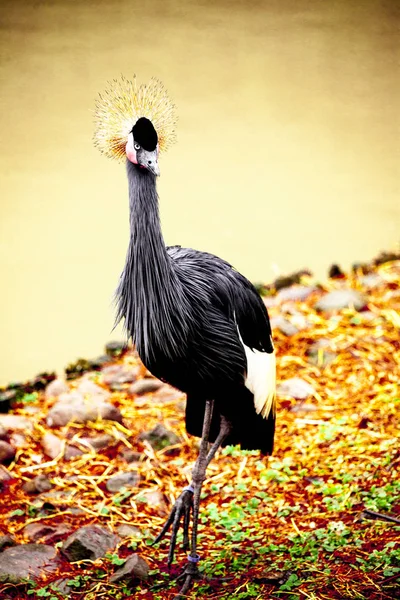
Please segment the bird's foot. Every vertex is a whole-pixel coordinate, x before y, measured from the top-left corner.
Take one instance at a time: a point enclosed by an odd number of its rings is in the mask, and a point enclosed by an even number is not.
[[[182,516],[184,517],[183,526],[183,548],[186,552],[189,548],[189,530],[190,514],[193,504],[193,487],[187,486],[177,499],[172,509],[168,518],[161,531],[154,541],[154,544],[159,542],[163,539],[170,528],[172,526],[170,545],[168,555],[168,567],[170,567],[173,561],[177,535],[180,525]]]
[[[199,558],[198,556],[193,560],[189,554],[189,561],[183,570],[181,574],[177,577],[176,582],[183,582],[182,588],[180,589],[179,593],[175,596],[173,600],[182,600],[191,587],[194,581],[197,581],[203,579],[203,577],[198,568],[197,561],[198,563]]]

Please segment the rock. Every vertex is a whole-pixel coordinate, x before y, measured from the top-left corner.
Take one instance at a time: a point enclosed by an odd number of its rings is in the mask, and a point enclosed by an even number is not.
[[[47,545],[30,543],[23,545],[18,545],[4,550],[0,555],[0,581],[4,583],[6,582],[16,584],[20,583],[27,579],[35,579],[53,572],[59,568],[59,563],[56,549]]]
[[[148,378],[144,378],[139,380],[134,383],[129,387],[128,392],[131,395],[141,395],[147,393],[154,392],[161,388],[164,384],[160,380]]]
[[[102,527],[94,525],[89,525],[81,528],[68,537],[62,546],[61,551],[70,562],[82,560],[94,560],[104,556],[108,551],[113,550],[120,540],[119,536],[113,534],[108,530]]]
[[[45,433],[41,441],[41,445],[45,454],[52,459],[54,459],[61,454],[63,446],[62,440],[55,435],[51,433]]]
[[[82,455],[86,453],[80,448],[72,444],[66,444],[66,445],[64,453],[64,458],[67,462],[68,461],[74,458],[82,456]]]
[[[49,383],[46,387],[45,391],[45,395],[47,399],[55,397],[59,397],[61,394],[69,392],[69,387],[65,381],[61,379],[56,379]]]
[[[162,424],[158,424],[155,428],[148,432],[144,432],[140,434],[138,439],[142,441],[147,440],[154,450],[158,451],[163,449],[169,446],[179,444],[181,441],[179,437],[173,432],[169,430]]]
[[[40,540],[47,544],[53,544],[60,540],[60,538],[66,534],[71,532],[71,528],[65,524],[59,524],[55,526],[50,525],[44,522],[34,522],[26,525],[23,531],[25,536],[28,540],[36,542]]]
[[[0,465],[0,483],[3,483],[9,481],[13,478],[9,471],[2,465]]]
[[[79,440],[82,444],[86,445],[91,449],[98,451],[106,448],[113,444],[115,440],[111,435],[107,434],[97,436],[93,437],[83,437]]]
[[[149,573],[150,568],[146,561],[141,557],[137,554],[133,554],[133,555],[129,557],[122,567],[117,570],[110,578],[110,582],[114,583],[118,582],[127,577],[132,578],[143,580],[147,580]]]
[[[158,514],[161,516],[165,515],[167,513],[167,509],[164,497],[162,493],[158,490],[141,490],[139,494],[136,497],[136,502],[138,503],[142,502],[146,504],[154,509],[157,509]]]
[[[8,535],[0,535],[0,553],[8,547],[16,546],[16,542],[12,536]]]
[[[345,274],[342,270],[340,266],[336,264],[332,264],[329,269],[328,273],[328,277],[332,279],[343,279],[345,278]]]
[[[364,276],[359,279],[361,285],[369,290],[374,289],[385,283],[385,281],[379,274],[375,273],[371,273]]]
[[[1,423],[0,426],[0,440],[5,439],[7,436],[7,432],[5,428]]]
[[[278,292],[277,297],[278,301],[282,302],[289,301],[304,301],[317,289],[313,286],[296,285],[291,287],[283,288]]]
[[[129,471],[127,472],[121,472],[116,474],[112,476],[107,480],[106,487],[108,491],[112,492],[116,492],[120,491],[124,487],[135,487],[139,483],[140,477],[137,471]]]
[[[15,390],[6,390],[1,392],[0,393],[0,413],[7,413],[10,409],[12,404],[16,399],[17,394]]]
[[[27,493],[32,494],[40,493],[49,491],[53,487],[51,483],[47,477],[43,474],[37,476],[33,479],[24,483],[22,487],[23,491]]]
[[[12,431],[31,432],[33,429],[33,425],[31,421],[25,417],[20,416],[16,415],[6,415],[0,414],[0,423],[7,432]]]
[[[119,356],[125,352],[128,348],[127,342],[123,341],[111,341],[106,344],[105,348],[106,354],[110,356],[111,357]]]
[[[23,448],[29,446],[29,443],[26,437],[22,434],[18,432],[11,432],[9,436],[9,440],[13,448],[18,449]]]
[[[116,385],[121,385],[127,383],[131,383],[136,380],[139,371],[139,367],[131,368],[124,365],[110,365],[102,369],[103,378],[103,382],[111,387],[111,388]]]
[[[272,329],[277,329],[285,335],[289,337],[298,333],[299,329],[283,316],[279,315],[270,319]]]
[[[8,443],[2,440],[0,440],[0,463],[8,463],[12,461],[14,459],[15,455],[15,449]]]
[[[89,379],[82,379],[81,383],[78,385],[77,392],[84,396],[89,396],[106,400],[110,397],[110,392],[101,387]]]
[[[141,531],[138,527],[131,525],[127,524],[123,524],[118,527],[117,531],[118,535],[122,537],[122,538],[135,537],[142,537],[142,535]]]
[[[73,363],[70,363],[65,369],[67,379],[75,379],[79,377],[91,369],[91,364],[88,360],[84,359],[79,359]]]
[[[96,370],[102,369],[106,364],[110,362],[110,357],[107,355],[102,355],[100,356],[90,360],[90,365],[91,369]]]
[[[73,589],[67,582],[71,580],[71,576],[66,578],[62,578],[57,580],[52,584],[52,588],[56,592],[63,596],[67,596],[69,597]]]
[[[124,448],[121,452],[120,454],[123,459],[128,463],[139,462],[143,456],[143,454],[138,452],[136,452],[128,448]]]
[[[47,424],[51,427],[61,427],[72,421],[79,423],[83,423],[97,420],[99,416],[103,419],[108,420],[112,420],[122,423],[122,416],[120,410],[111,404],[105,401],[100,394],[84,399],[78,392],[77,396],[72,397],[72,394],[68,394],[69,399],[64,398],[65,394],[61,395],[59,401],[50,410],[47,417]]]
[[[293,273],[286,276],[280,276],[274,281],[273,286],[277,291],[283,288],[289,287],[293,285],[301,282],[302,277],[306,276],[310,277],[313,274],[308,270],[304,269]]]
[[[367,303],[367,298],[355,290],[349,289],[333,290],[325,295],[314,305],[315,310],[320,311],[327,311],[340,310],[346,308],[353,308],[358,311],[366,307]]]
[[[298,377],[294,377],[287,380],[277,386],[277,394],[283,396],[290,396],[294,398],[299,400],[303,400],[307,399],[311,395],[313,395],[315,391],[313,387],[309,383]]]

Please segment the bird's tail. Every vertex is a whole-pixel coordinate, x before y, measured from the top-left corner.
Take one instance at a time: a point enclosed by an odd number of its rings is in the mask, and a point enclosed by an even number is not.
[[[273,450],[275,425],[275,417],[271,411],[267,419],[255,411],[253,394],[248,389],[243,387],[231,394],[222,401],[216,399],[214,408],[209,440],[214,441],[218,434],[220,426],[220,418],[221,412],[230,421],[232,428],[231,432],[224,442],[222,446],[239,444],[243,450],[259,450],[264,454],[271,454]],[[204,417],[205,405],[204,400],[189,394],[187,398],[186,411],[186,429],[189,434],[201,437]]]

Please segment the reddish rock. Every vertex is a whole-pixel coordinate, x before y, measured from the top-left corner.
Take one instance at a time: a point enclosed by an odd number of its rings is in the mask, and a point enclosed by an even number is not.
[[[44,475],[38,475],[37,477],[24,483],[22,487],[23,491],[30,494],[35,494],[49,491],[52,487],[52,485],[48,478]]]
[[[0,581],[4,583],[9,583],[18,584],[27,579],[36,579],[47,574],[54,572],[59,568],[59,562],[57,558],[57,550],[52,546],[30,543],[7,548],[0,555]]]
[[[29,432],[33,430],[33,425],[31,421],[25,417],[20,416],[16,415],[6,414],[0,414],[0,424],[7,432],[12,431],[16,431]]]
[[[134,554],[130,557],[129,557],[122,567],[117,570],[110,578],[110,583],[115,583],[120,581],[128,577],[131,578],[143,580],[147,580],[149,573],[150,568],[146,561],[141,557],[137,554]]]
[[[129,387],[128,392],[131,395],[140,395],[156,391],[160,389],[164,384],[159,379],[144,378],[139,380],[134,383]]]
[[[12,461],[14,459],[15,455],[15,449],[8,443],[2,440],[0,440],[0,463],[8,463]]]
[[[62,451],[63,444],[61,439],[55,435],[51,433],[46,433],[41,440],[41,444],[44,451],[46,455],[53,459],[60,455]]]
[[[69,561],[90,560],[94,560],[104,556],[108,551],[113,550],[120,540],[119,537],[111,533],[107,529],[95,525],[82,527],[67,538],[62,547],[61,551]]]

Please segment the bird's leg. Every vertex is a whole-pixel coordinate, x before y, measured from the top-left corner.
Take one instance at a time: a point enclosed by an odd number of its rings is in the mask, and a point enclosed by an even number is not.
[[[196,489],[195,478],[194,474],[192,484],[186,487],[177,499],[165,524],[161,531],[154,541],[154,543],[158,543],[166,535],[172,524],[172,529],[170,545],[168,556],[168,567],[172,565],[176,543],[176,539],[179,528],[182,515],[184,515],[183,548],[189,550],[189,530],[190,512],[193,505],[193,501],[196,496]],[[207,465],[207,458],[208,440],[212,417],[212,413],[214,404],[213,400],[206,400],[201,441],[199,455],[192,473],[199,472],[196,465],[201,464],[204,472]],[[201,484],[204,478],[200,482],[200,488],[201,490]],[[198,496],[200,498],[200,490]]]
[[[206,473],[206,468],[214,457],[218,449],[231,430],[231,426],[225,417],[221,415],[221,421],[219,434],[206,455],[202,453],[202,446],[200,448],[200,453],[193,470],[193,478],[192,483],[194,491],[193,504],[193,517],[191,543],[191,549],[188,558],[188,563],[183,572],[177,579],[184,580],[183,585],[179,593],[174,600],[180,600],[183,596],[189,590],[194,579],[199,578],[199,573],[197,564],[200,558],[197,552],[197,534],[198,526],[201,489]],[[202,444],[204,440],[203,436]]]

